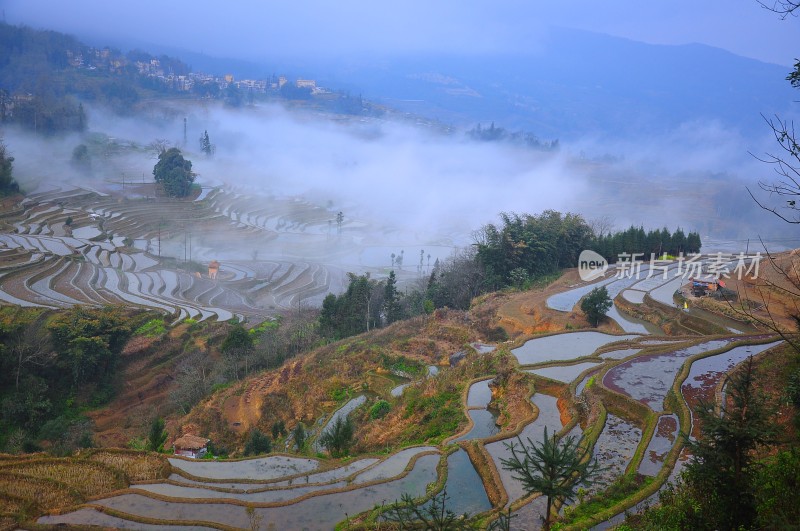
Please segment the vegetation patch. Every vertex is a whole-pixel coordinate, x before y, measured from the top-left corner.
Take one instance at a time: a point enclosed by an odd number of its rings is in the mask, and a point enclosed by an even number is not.
[[[165,457],[153,454],[121,449],[105,449],[92,451],[87,457],[88,460],[99,462],[122,471],[130,481],[147,481],[168,478],[171,469],[169,463]]]
[[[1,512],[6,513],[13,511],[13,507],[34,509],[38,511],[74,506],[84,501],[85,497],[81,493],[62,482],[51,479],[31,477],[16,473],[10,473],[0,470],[0,499],[8,497],[11,502],[8,506],[10,510]]]
[[[618,504],[653,482],[654,478],[637,474],[626,474],[618,478],[600,493],[586,499],[582,489],[578,489],[578,504],[573,507],[565,507],[564,516],[558,521],[563,524],[573,524],[578,525],[599,513]]]
[[[150,338],[159,337],[165,334],[167,330],[163,320],[158,318],[150,320],[135,330],[134,335],[138,336],[142,336]]]
[[[18,464],[3,466],[0,471],[27,476],[32,478],[47,479],[62,483],[74,489],[87,498],[127,487],[127,482],[123,473],[104,464],[75,458],[65,459],[50,458],[52,459],[37,459]]]

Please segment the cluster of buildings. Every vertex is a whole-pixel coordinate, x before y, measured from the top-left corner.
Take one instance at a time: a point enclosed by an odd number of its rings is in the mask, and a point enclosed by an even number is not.
[[[180,91],[190,91],[197,85],[215,84],[221,91],[232,85],[239,89],[263,94],[272,91],[278,91],[290,82],[285,76],[272,76],[268,79],[245,79],[235,80],[233,75],[216,76],[200,72],[184,72],[176,71],[176,66],[186,66],[178,61],[165,65],[160,58],[146,57],[143,53],[139,59],[130,58],[114,52],[109,48],[89,48],[82,52],[67,51],[67,62],[71,67],[93,70],[106,70],[112,73],[137,73],[142,76],[157,79],[172,89]],[[328,92],[317,85],[314,79],[297,79],[293,83],[296,88],[309,89],[314,93],[323,93]]]

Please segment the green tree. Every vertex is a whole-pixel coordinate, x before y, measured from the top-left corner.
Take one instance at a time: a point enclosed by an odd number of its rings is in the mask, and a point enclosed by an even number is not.
[[[391,270],[385,286],[384,293],[384,312],[386,323],[390,324],[399,320],[402,319],[402,306],[400,302],[400,295],[397,289],[396,284],[397,284],[395,272]]]
[[[254,455],[258,455],[272,452],[272,444],[269,437],[258,429],[254,427],[251,431],[244,447],[244,456]]]
[[[200,147],[202,152],[206,154],[209,158],[213,153],[213,145],[211,144],[209,136],[207,130],[200,136]]]
[[[769,458],[757,468],[755,477],[758,520],[759,529],[789,529],[800,521],[800,506],[797,502],[797,494],[800,490],[800,449],[796,447],[781,452]]]
[[[292,433],[293,438],[297,447],[298,451],[302,451],[304,447],[307,437],[307,433],[305,427],[302,423],[298,423],[295,427]]]
[[[229,332],[222,344],[221,349],[223,353],[230,353],[236,351],[245,351],[253,348],[254,340],[252,336],[242,325],[238,324],[237,323]]]
[[[88,148],[85,144],[80,144],[73,148],[71,162],[74,167],[83,172],[89,172],[91,169],[91,160]]]
[[[281,436],[286,436],[287,432],[286,431],[284,420],[280,420],[273,423],[271,430],[272,435],[273,439],[277,439]]]
[[[441,494],[433,497],[429,503],[419,505],[410,494],[404,493],[401,497],[401,501],[396,503],[382,515],[384,519],[398,525],[400,529],[420,529],[434,531],[449,531],[478,529],[478,525],[469,521],[469,514],[458,515],[446,507],[449,497],[445,489]]]
[[[19,187],[13,177],[13,166],[14,158],[7,153],[7,149],[5,144],[0,138],[0,194],[15,193],[19,191]]]
[[[513,456],[508,459],[502,458],[501,462],[504,469],[511,471],[514,478],[521,482],[527,494],[540,493],[547,498],[546,511],[543,526],[544,531],[549,530],[553,504],[571,500],[574,496],[573,488],[579,483],[588,484],[596,473],[600,471],[600,467],[596,460],[588,459],[589,451],[580,449],[576,437],[569,436],[559,440],[555,434],[550,437],[546,427],[543,439],[536,444],[528,437],[526,446],[517,436],[519,447],[516,442],[506,443]]]
[[[385,400],[378,400],[370,409],[370,418],[374,419],[378,419],[384,417],[391,409],[389,402]]]
[[[327,428],[319,437],[319,445],[328,450],[333,457],[339,457],[347,455],[350,447],[352,445],[354,433],[354,426],[351,419],[346,416],[338,416],[334,423]]]
[[[772,441],[776,433],[776,428],[766,404],[766,398],[755,389],[756,374],[751,356],[729,380],[726,387],[726,398],[719,411],[710,403],[701,403],[697,410],[697,417],[701,426],[701,435],[698,439],[689,441],[688,447],[693,457],[691,462],[686,466],[685,477],[686,482],[695,494],[695,500],[705,521],[705,527],[717,529],[730,529],[749,528],[754,524],[756,515],[756,501],[754,493],[754,451]]]
[[[612,302],[605,286],[594,288],[589,294],[585,296],[581,302],[581,309],[584,313],[592,326],[596,327],[601,319],[605,316],[612,305]]]
[[[192,171],[192,163],[184,158],[179,149],[175,148],[170,148],[160,153],[158,157],[158,162],[154,165],[153,173],[156,182],[162,185],[166,194],[172,197],[188,197],[195,175]]]
[[[164,445],[168,437],[168,434],[165,429],[165,423],[164,419],[160,417],[156,417],[151,421],[148,438],[147,449],[154,452],[162,452],[164,449]]]
[[[73,378],[73,387],[83,383],[92,382],[98,383],[106,382],[112,376],[118,356],[131,333],[126,319],[120,312],[118,308],[110,307],[99,309],[78,306],[62,312],[55,316],[48,326],[58,355],[57,364],[70,371]]]

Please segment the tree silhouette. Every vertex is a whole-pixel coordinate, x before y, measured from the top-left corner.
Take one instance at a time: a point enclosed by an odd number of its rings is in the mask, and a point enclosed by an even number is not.
[[[435,531],[466,530],[477,529],[476,525],[469,521],[469,514],[458,515],[446,507],[449,497],[445,488],[440,495],[434,496],[428,504],[418,505],[412,496],[407,493],[402,494],[400,501],[383,514],[385,520],[397,524],[400,529],[421,529]]]
[[[148,439],[147,449],[156,452],[161,452],[168,436],[167,432],[165,430],[165,422],[163,418],[157,417],[152,420],[150,427]]]
[[[319,438],[319,445],[327,449],[333,457],[346,456],[353,441],[354,431],[354,427],[352,421],[347,416],[338,416],[334,423],[325,430]]]
[[[512,454],[510,459],[500,458],[503,468],[512,472],[512,477],[521,482],[527,495],[538,492],[547,498],[546,512],[543,524],[544,531],[549,530],[552,508],[555,502],[562,503],[574,498],[573,487],[579,483],[589,484],[593,476],[602,469],[595,459],[587,459],[589,451],[580,449],[576,437],[569,436],[559,440],[555,434],[550,437],[546,427],[543,439],[536,444],[528,437],[526,446],[518,436],[519,447],[516,442],[505,444]]]
[[[162,185],[165,191],[169,196],[176,197],[185,197],[189,194],[195,175],[192,171],[192,165],[191,161],[185,159],[177,148],[171,148],[160,153],[158,157],[158,162],[154,165],[153,173],[156,182]]]
[[[587,318],[592,326],[596,327],[601,319],[606,315],[612,304],[612,302],[605,286],[593,289],[581,302],[581,310],[585,313]]]

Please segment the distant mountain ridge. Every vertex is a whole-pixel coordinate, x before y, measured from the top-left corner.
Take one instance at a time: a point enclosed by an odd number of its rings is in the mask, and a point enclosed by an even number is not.
[[[155,44],[119,41],[109,44],[124,49],[148,49],[153,55],[168,53],[198,71],[242,77],[264,77],[280,71],[317,80],[320,85],[344,90],[395,109],[433,118],[466,129],[493,122],[505,129],[533,133],[541,138],[567,140],[589,136],[601,138],[633,138],[673,130],[686,123],[712,123],[744,137],[764,135],[763,115],[789,115],[795,93],[786,79],[790,67],[764,63],[705,45],[653,45],[580,30],[553,28],[524,54],[465,55],[422,54],[386,57],[272,57],[258,61],[222,58]],[[6,67],[6,86],[18,78],[11,68]],[[52,40],[61,34],[46,32]]]
[[[554,28],[530,54],[469,56],[427,55],[320,63],[313,65],[318,79],[328,85],[359,91],[367,98],[399,108],[462,124],[495,121],[498,125],[529,130],[544,137],[568,139],[586,134],[624,136],[638,135],[676,127],[685,122],[714,120],[747,136],[755,128],[758,134],[764,133],[761,114],[785,113],[796,96],[786,79],[789,68],[738,56],[724,50],[698,44],[673,46],[648,44],[584,31]]]

